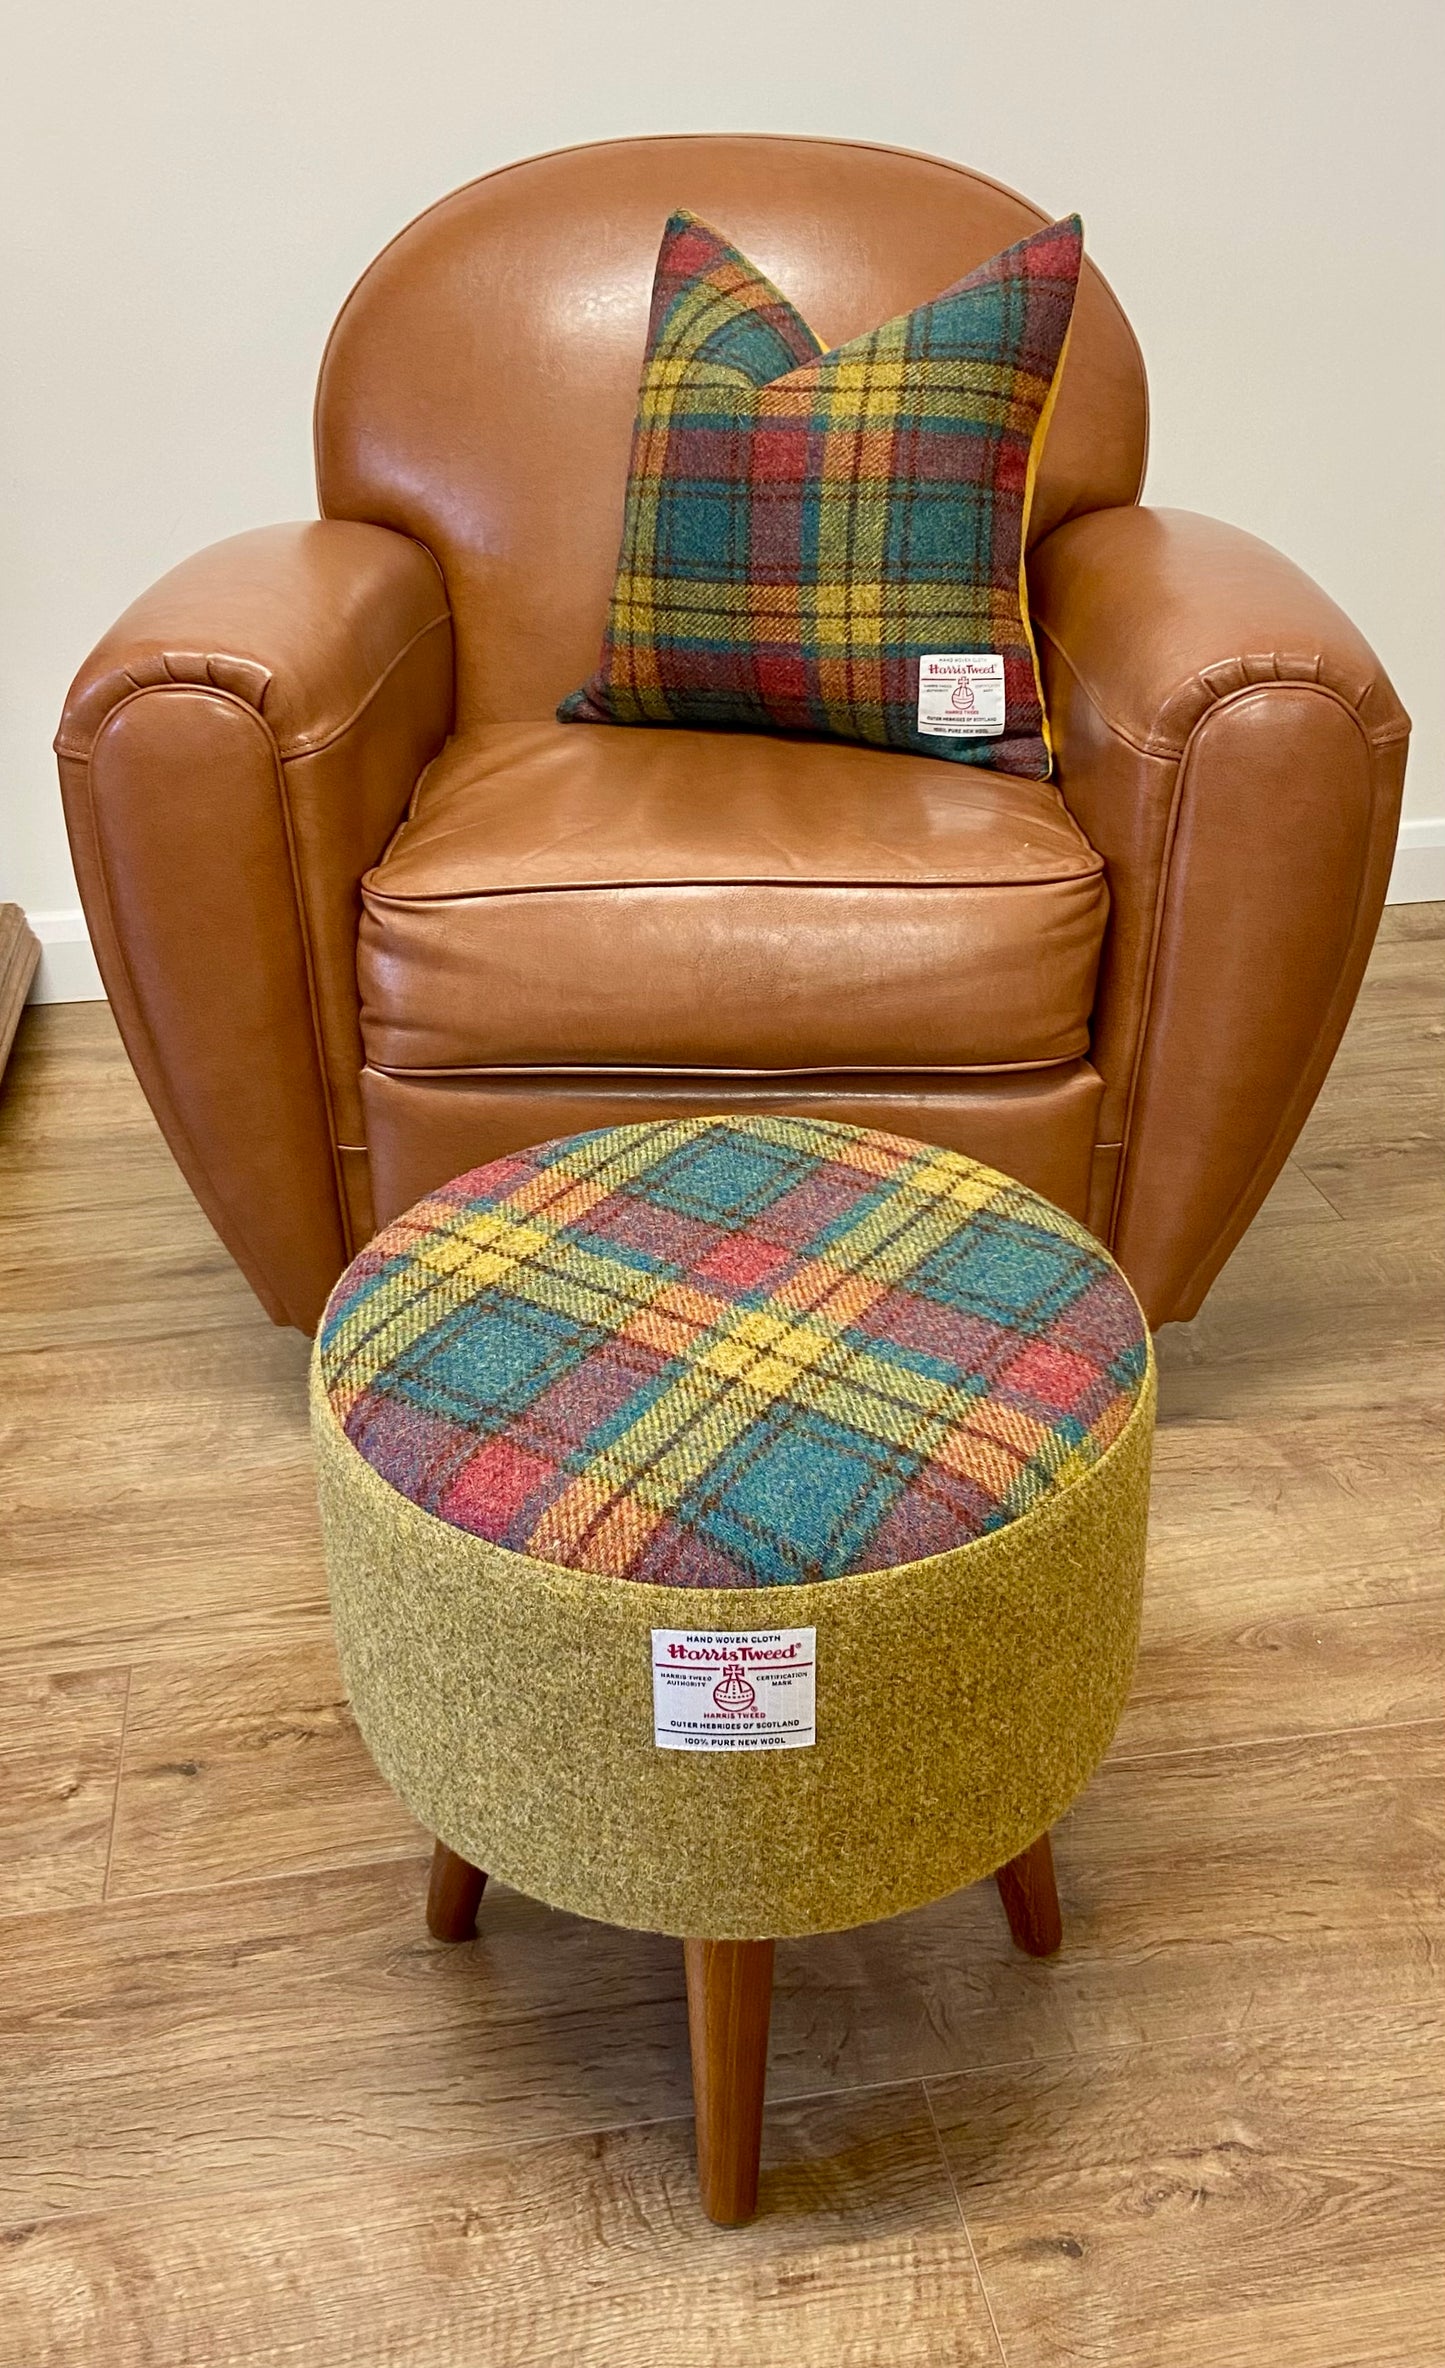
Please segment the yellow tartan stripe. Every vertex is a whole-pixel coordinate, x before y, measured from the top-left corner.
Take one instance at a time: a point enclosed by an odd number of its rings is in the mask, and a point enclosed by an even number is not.
[[[342,1418],[368,1379],[478,1291],[503,1280],[516,1300],[689,1360],[689,1367],[591,1467],[591,1478],[665,1513],[722,1452],[780,1397],[898,1448],[982,1478],[1020,1460],[1047,1457],[1052,1433],[1024,1412],[982,1396],[974,1420],[959,1423],[960,1389],[840,1338],[879,1293],[903,1281],[932,1250],[957,1234],[962,1216],[1013,1200],[1034,1224],[1042,1206],[1009,1180],[959,1154],[840,1137],[828,1151],[892,1187],[887,1199],[790,1277],[777,1296],[787,1315],[740,1305],[565,1239],[554,1229],[724,1120],[682,1120],[615,1130],[576,1145],[498,1204],[470,1212],[411,1245],[412,1268],[434,1277],[431,1286],[388,1314],[385,1289],[363,1303],[332,1340],[327,1357],[334,1370],[366,1341],[357,1372],[332,1388]],[[786,1150],[808,1151],[808,1121],[760,1121],[756,1132]],[[1060,1213],[1056,1231],[1088,1247],[1091,1236]],[[530,1214],[540,1192],[551,1197],[548,1216]],[[1069,1450],[1092,1462],[1099,1447]]]
[[[618,1330],[650,1281],[655,1290],[660,1279],[563,1243],[542,1224],[510,1224],[496,1211],[487,1211],[491,1225],[474,1224],[432,1236],[411,1253],[412,1295],[395,1307],[385,1286],[363,1301],[338,1330],[328,1348],[328,1363],[342,1388],[356,1393],[372,1376],[396,1364],[414,1342],[491,1286],[504,1282],[512,1296],[611,1332]],[[569,1271],[557,1272],[538,1262],[560,1249]],[[416,1275],[432,1278],[424,1289],[415,1290]]]
[[[887,396],[895,409],[904,410],[909,395],[944,390],[956,396],[960,389],[973,396],[1021,397],[1040,407],[1048,393],[1050,380],[1028,370],[1016,361],[998,361],[951,352],[937,355],[911,352],[902,344],[883,349],[875,335],[803,364],[758,390],[764,401],[787,402],[794,410],[805,404],[822,414],[837,399],[866,400],[876,392]]]
[[[680,1119],[655,1121],[603,1130],[589,1140],[575,1139],[570,1147],[549,1163],[548,1172],[604,1179],[610,1190],[619,1188],[658,1164],[712,1126],[728,1123],[720,1119]]]
[[[397,1307],[391,1288],[384,1284],[362,1301],[340,1324],[328,1345],[328,1364],[342,1389],[353,1389],[396,1362],[403,1352],[450,1313],[466,1304],[486,1282],[495,1279],[544,1238],[537,1229],[525,1229],[531,1238],[526,1247],[516,1238],[525,1230],[493,1220],[489,1242],[470,1239],[456,1229],[428,1234],[412,1245],[402,1278],[409,1294]],[[424,1290],[414,1288],[418,1271],[432,1278]]]
[[[715,621],[732,647],[735,631],[760,615],[791,625],[790,641],[795,641],[804,618],[835,628],[854,622],[868,626],[870,655],[883,658],[876,624],[896,608],[911,640],[926,641],[937,620],[946,620],[936,636],[949,645],[985,640],[1012,617],[1010,595],[992,586],[961,587],[942,579],[910,582],[905,601],[897,585],[881,577],[853,583],[840,574],[822,579],[812,588],[680,577],[619,587],[611,634],[619,650],[661,631],[681,639],[704,638]]]
[[[748,1131],[761,1139],[812,1158],[821,1158],[820,1137],[827,1140],[827,1159],[882,1179],[895,1176],[927,1147],[914,1140],[850,1128],[836,1122],[798,1118],[783,1114],[768,1114],[748,1118]]]
[[[689,1487],[717,1462],[718,1456],[751,1428],[772,1400],[752,1391],[736,1377],[716,1373],[699,1359],[613,1443],[590,1454],[589,1474],[619,1494],[631,1494],[662,1514],[673,1509]]]
[[[436,1278],[431,1288],[388,1314],[388,1289],[384,1285],[347,1316],[328,1344],[328,1365],[337,1372],[366,1344],[364,1368],[373,1374],[391,1363],[424,1332],[470,1297],[549,1246],[548,1230],[538,1223],[519,1223],[513,1205],[530,1218],[536,1183],[530,1179],[496,1205],[462,1211],[439,1198],[422,1204],[395,1231],[415,1264]],[[698,1122],[682,1120],[609,1131],[575,1145],[544,1172],[558,1179],[559,1193],[567,1182],[592,1185],[601,1199],[691,1138]],[[598,1260],[619,1278],[647,1279],[619,1262]],[[388,1231],[376,1246],[387,1255],[396,1254]],[[433,1226],[419,1233],[417,1219],[432,1218]]]
[[[779,1398],[826,1414],[886,1444],[909,1447],[924,1456],[957,1420],[959,1388],[844,1342],[823,1316],[785,1326],[768,1312],[719,1302],[694,1289],[671,1285],[638,1310],[625,1335],[689,1359],[687,1369],[609,1447],[594,1454],[589,1471],[665,1510]],[[850,1287],[838,1312],[845,1326],[856,1318],[859,1277],[838,1278]],[[531,1298],[531,1274],[518,1274],[514,1287]]]
[[[370,1338],[367,1363],[375,1372],[468,1294],[511,1273],[518,1281],[526,1263],[554,1250],[571,1273],[557,1268],[530,1293],[538,1304],[589,1321],[617,1321],[614,1305],[651,1306],[660,1293],[656,1277],[573,1243],[557,1244],[540,1217],[526,1223],[551,1179],[585,1187],[592,1206],[725,1119],[662,1122],[610,1131],[575,1146],[496,1205],[458,1216],[449,1203],[422,1203],[415,1217],[436,1212],[444,1229],[418,1235],[415,1222],[407,1227],[413,1261],[436,1278],[435,1287],[393,1314]],[[885,1157],[844,1140],[834,1146],[837,1157],[895,1185],[895,1195],[869,1212],[811,1263],[836,1271],[836,1289],[858,1282],[897,1282],[957,1228],[959,1215],[998,1203],[999,1211],[1038,1225],[1041,1204],[997,1173],[954,1153],[930,1154],[890,1168]],[[384,1310],[385,1288],[348,1316],[329,1344],[328,1360],[344,1365]],[[803,1122],[778,1119],[759,1123],[759,1132],[783,1149],[806,1150]],[[709,1299],[692,1319],[701,1327],[726,1320],[732,1303]],[[1084,1228],[1057,1211],[1054,1230],[1084,1248],[1093,1241]],[[551,1225],[567,1223],[552,1207]]]
[[[692,1341],[690,1368],[589,1466],[618,1488],[634,1490],[648,1503],[667,1510],[779,1399],[842,1423],[886,1446],[901,1447],[926,1457],[958,1421],[959,1387],[845,1344],[836,1336],[800,1324],[757,1343],[750,1358],[729,1327],[712,1341]]]
[[[852,1373],[837,1373],[825,1369],[800,1373],[788,1402],[866,1435],[886,1446],[932,1460],[941,1441],[958,1425],[959,1386],[935,1381],[911,1368],[880,1365],[876,1369],[889,1377],[887,1390],[860,1386],[862,1360]]]
[[[786,1324],[766,1309],[747,1308],[550,1236],[543,1228],[497,1225],[494,1241],[481,1245],[449,1235],[424,1246],[414,1263],[437,1276],[439,1287],[416,1295],[374,1333],[347,1407],[370,1375],[387,1367],[422,1333],[490,1284],[504,1280],[514,1300],[690,1361],[692,1372],[708,1374],[710,1403],[734,1388],[749,1401],[739,1412],[743,1428],[778,1397],[788,1396],[849,1421],[881,1440],[902,1443],[918,1415],[944,1420],[943,1407],[957,1409],[958,1389],[840,1338],[879,1287],[855,1271],[829,1272],[830,1261],[814,1260],[816,1299],[808,1314]],[[607,1452],[608,1469],[621,1479],[628,1467],[628,1442],[670,1420],[669,1407],[691,1403],[686,1373]],[[817,1392],[803,1388],[811,1367],[820,1372]]]
[[[829,1253],[854,1271],[900,1284],[930,1253],[958,1235],[960,1217],[966,1210],[986,1208],[993,1192],[980,1179],[971,1192],[962,1182],[957,1189],[930,1196],[901,1193],[863,1212],[856,1224],[829,1244]]]

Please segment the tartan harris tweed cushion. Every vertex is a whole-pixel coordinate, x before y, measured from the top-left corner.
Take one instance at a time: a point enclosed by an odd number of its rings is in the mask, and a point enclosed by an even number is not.
[[[1080,1225],[1020,1185],[958,1154],[847,1125],[781,1117],[668,1120],[585,1133],[515,1154],[458,1178],[396,1220],[350,1265],[321,1322],[319,1373],[335,1417],[360,1455],[400,1494],[445,1522],[552,1565],[652,1584],[738,1588],[805,1583],[917,1561],[1003,1527],[1087,1473],[1122,1430],[1146,1382],[1149,1344],[1138,1304],[1106,1252]]]
[[[1034,478],[1066,344],[1082,256],[1082,227],[1076,215],[1018,242],[933,300],[828,354],[780,292],[713,230],[683,211],[668,222],[657,267],[616,579],[598,671],[557,709],[564,721],[733,727],[824,734],[1045,779],[1052,762],[1023,571]]]

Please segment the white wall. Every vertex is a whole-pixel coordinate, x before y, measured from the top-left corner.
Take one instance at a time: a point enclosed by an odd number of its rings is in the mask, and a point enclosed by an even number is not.
[[[263,0],[202,10],[189,0],[51,0],[8,16],[9,125],[3,129],[4,333],[12,355],[0,428],[11,513],[3,562],[0,895],[62,919],[76,904],[48,746],[71,672],[120,606],[187,551],[240,527],[312,509],[308,407],[328,324],[354,278],[390,234],[437,195],[499,162],[562,143],[651,130],[772,128],[880,138],[969,161],[1058,211],[1081,208],[1093,251],[1137,325],[1151,374],[1155,426],[1149,497],[1213,511],[1282,544],[1355,616],[1381,652],[1418,725],[1406,808],[1417,820],[1416,892],[1445,895],[1445,691],[1442,687],[1442,174],[1438,116],[1445,49],[1437,0],[1094,0],[1035,0],[1026,8],[966,0],[748,0],[691,9],[668,0]],[[49,961],[50,992],[80,992],[81,970],[60,944]]]

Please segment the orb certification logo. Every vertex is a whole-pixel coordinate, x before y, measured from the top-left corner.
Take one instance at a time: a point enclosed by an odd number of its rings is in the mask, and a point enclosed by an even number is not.
[[[757,1702],[756,1691],[748,1682],[739,1667],[732,1666],[712,1689],[712,1699],[715,1705],[726,1713],[755,1711]]]

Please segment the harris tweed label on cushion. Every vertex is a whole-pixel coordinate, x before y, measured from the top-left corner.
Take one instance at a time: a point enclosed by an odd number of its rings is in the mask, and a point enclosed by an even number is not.
[[[1129,1287],[1092,1234],[1026,1188],[956,1153],[838,1123],[779,1117],[661,1121],[588,1133],[525,1150],[455,1180],[389,1226],[345,1271],[322,1318],[319,1374],[334,1416],[359,1454],[396,1492],[443,1521],[548,1564],[640,1582],[704,1589],[796,1585],[923,1560],[1005,1526],[1087,1474],[1123,1429],[1147,1380],[1148,1333]]]
[[[557,709],[564,721],[733,727],[827,735],[1045,778],[1052,762],[1023,574],[1027,526],[1037,462],[1064,353],[1082,258],[1082,226],[1075,215],[1016,243],[930,302],[827,354],[790,303],[732,245],[683,211],[668,222],[657,268],[615,586],[598,671]],[[970,656],[1002,661],[1000,721],[983,724],[961,706],[954,733],[923,717],[919,665]]]

